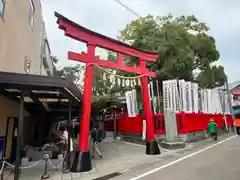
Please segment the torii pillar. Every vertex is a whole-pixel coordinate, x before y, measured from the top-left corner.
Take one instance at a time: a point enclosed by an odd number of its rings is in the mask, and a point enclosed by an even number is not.
[[[151,107],[148,86],[148,76],[153,77],[157,76],[155,72],[151,72],[146,68],[145,63],[147,61],[155,63],[159,55],[156,53],[144,51],[137,49],[129,45],[113,39],[92,31],[81,26],[68,19],[60,14],[55,12],[55,16],[58,18],[57,22],[60,28],[65,32],[65,36],[67,36],[76,40],[86,43],[88,48],[87,53],[82,52],[80,54],[72,52],[68,52],[68,57],[69,59],[86,63],[86,70],[85,75],[83,96],[81,120],[80,121],[79,151],[76,153],[77,157],[74,161],[72,166],[71,171],[76,172],[83,172],[88,171],[92,169],[91,160],[91,155],[88,146],[88,142],[90,123],[91,104],[92,96],[92,84],[94,76],[94,64],[102,67],[107,68],[129,72],[135,73],[141,75],[141,80],[142,92],[147,131],[146,134],[146,154],[153,155],[160,154],[160,152],[158,144],[155,140],[154,127]],[[118,56],[117,62],[114,62],[100,59],[98,56],[95,56],[95,47],[100,47],[108,50],[116,52]],[[135,57],[139,59],[139,66],[135,67],[126,66],[123,61],[123,54],[126,55]]]

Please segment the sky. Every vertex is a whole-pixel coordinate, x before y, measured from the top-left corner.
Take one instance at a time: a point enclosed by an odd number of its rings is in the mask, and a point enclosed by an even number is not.
[[[224,66],[230,82],[240,80],[240,60],[237,58],[240,57],[240,29],[240,11],[238,10],[240,7],[240,0],[157,0],[121,0],[121,2],[128,6],[140,15],[145,16],[149,14],[157,16],[161,16],[170,13],[175,16],[188,15],[194,15],[201,21],[207,23],[210,29],[209,34],[216,39],[216,44],[221,56],[218,63]],[[116,38],[119,36],[119,31],[123,29],[129,23],[138,17],[130,12],[113,0],[42,0],[43,14],[51,49],[52,55],[59,57],[59,67],[62,67],[75,64],[74,62],[67,59],[67,53],[69,50],[79,52],[85,50],[85,45],[79,42],[70,39],[64,36],[63,31],[59,30],[56,22],[56,18],[54,15],[54,11],[56,11],[79,24],[109,37]],[[104,51],[98,50],[96,55],[104,55]]]

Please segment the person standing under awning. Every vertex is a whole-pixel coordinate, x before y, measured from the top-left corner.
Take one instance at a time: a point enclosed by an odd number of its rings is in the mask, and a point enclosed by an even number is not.
[[[72,162],[73,143],[72,137],[70,137],[70,142],[68,142],[68,138],[69,134],[68,131],[68,127],[66,126],[62,136],[63,138],[64,144],[64,148],[65,154],[64,152],[65,157],[64,162],[65,160],[64,165],[65,165],[64,168],[68,167],[66,166],[68,157],[67,158],[68,154],[67,151],[68,147],[68,143],[70,143],[70,158]]]

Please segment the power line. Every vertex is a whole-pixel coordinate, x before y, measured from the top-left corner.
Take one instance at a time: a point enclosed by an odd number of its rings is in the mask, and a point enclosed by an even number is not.
[[[143,17],[139,15],[139,14],[129,7],[121,2],[121,0],[115,0],[115,2],[116,2],[126,9],[133,14],[138,17],[140,18]]]

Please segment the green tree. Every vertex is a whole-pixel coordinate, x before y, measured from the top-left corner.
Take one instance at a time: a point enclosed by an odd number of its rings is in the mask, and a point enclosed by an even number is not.
[[[215,87],[224,85],[224,84],[226,81],[226,76],[224,72],[224,67],[219,65],[219,66],[214,65],[214,66],[208,68],[200,72],[200,73],[197,78],[198,83],[199,81],[200,87],[209,88],[213,88]]]
[[[219,59],[219,52],[217,51],[214,38],[208,35],[208,31],[209,29],[205,23],[199,22],[195,16],[183,16],[175,18],[171,14],[155,18],[149,14],[147,17],[136,19],[126,26],[124,30],[121,31],[121,41],[127,42],[140,49],[147,50],[159,53],[159,58],[156,63],[148,65],[150,69],[157,72],[157,79],[162,80],[173,78],[178,78],[188,80],[195,80],[195,76],[194,72],[197,70],[201,72],[206,71],[211,64]],[[128,58],[129,64],[137,64],[136,58]],[[218,75],[225,76],[224,71],[220,74]]]
[[[61,68],[63,69],[57,70],[55,72],[55,76],[62,77],[67,79],[74,83],[74,84],[79,85],[81,84],[81,79],[82,81],[81,77],[84,71],[84,67],[79,64],[78,64],[74,66],[69,66]]]

